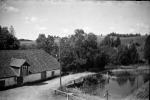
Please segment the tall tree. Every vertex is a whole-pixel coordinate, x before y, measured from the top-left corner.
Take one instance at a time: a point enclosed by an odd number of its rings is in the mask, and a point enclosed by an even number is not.
[[[117,47],[120,45],[121,45],[121,41],[118,35],[115,41],[114,39],[114,46]]]
[[[132,44],[131,42],[128,48],[128,54],[130,59],[130,63],[133,64],[138,63],[139,59],[139,55],[137,51],[136,44],[132,42]]]
[[[8,29],[8,27],[1,27],[0,25],[0,50],[6,50],[15,49],[19,49],[20,45],[20,43],[18,39],[12,34],[10,32]]]
[[[58,47],[55,42],[55,38],[53,36],[49,35],[48,36],[47,38],[45,35],[46,34],[39,34],[38,38],[36,39],[37,45],[38,48],[41,49],[45,50],[45,51],[51,55],[53,55],[55,58],[58,53]]]
[[[118,55],[117,59],[119,64],[124,65],[128,65],[130,62],[129,53],[128,55],[129,51],[128,53],[128,47],[124,45],[120,45],[118,48]]]
[[[150,63],[150,35],[148,35],[145,41],[144,50],[144,56],[146,60],[148,60],[149,65]]]
[[[14,37],[15,35],[15,31],[13,26],[11,25],[9,29],[10,35],[11,33]]]

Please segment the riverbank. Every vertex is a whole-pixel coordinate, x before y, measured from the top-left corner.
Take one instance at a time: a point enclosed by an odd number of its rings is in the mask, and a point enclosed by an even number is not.
[[[126,100],[149,100],[149,81],[144,84],[136,91],[130,96],[125,99]]]
[[[131,83],[137,82],[136,79],[134,79],[132,75],[136,75],[134,76],[141,75],[142,73],[146,73],[146,78],[144,75],[144,84],[142,83],[141,85],[143,86],[141,86],[137,89],[131,89],[134,90],[132,93],[127,94],[127,97],[112,98],[114,97],[112,96],[107,97],[110,99],[108,100],[148,100],[149,98],[149,77],[147,81],[147,75],[150,76],[148,75],[149,71],[149,67],[145,66],[140,66],[134,69],[116,69],[114,72],[118,73],[120,77],[120,74],[119,73],[127,72],[129,73],[122,74],[126,76],[126,74],[129,74],[129,76],[131,75],[130,79],[127,82],[126,80],[127,84],[131,84],[128,86],[131,87],[131,85],[134,85]],[[93,92],[90,94],[88,93],[84,93],[84,90],[80,90],[83,88],[80,88],[79,84],[80,86],[82,83],[81,81],[81,84],[79,83],[78,85],[78,82],[74,88],[74,86],[72,87],[67,88],[69,91],[70,92],[77,96],[81,98],[83,98],[83,100],[106,100],[106,96],[105,98],[102,94],[101,97],[99,96],[94,95],[94,94],[95,92]],[[117,81],[121,82],[120,81],[122,82],[123,80],[118,81],[120,80]],[[136,83],[135,84],[134,88],[135,86],[136,88]],[[89,81],[92,82],[93,84],[93,81]],[[89,86],[87,89],[90,88]],[[83,78],[84,80],[86,79],[84,78]],[[106,92],[102,93],[105,94],[105,93]],[[110,82],[112,82],[111,80]],[[74,83],[76,83],[75,81]],[[94,90],[90,90],[92,91]],[[114,80],[113,81],[114,83]],[[120,84],[121,86],[121,83]],[[123,90],[124,92],[124,89]],[[92,94],[93,94],[93,95],[91,95]],[[129,95],[131,96],[128,96]]]

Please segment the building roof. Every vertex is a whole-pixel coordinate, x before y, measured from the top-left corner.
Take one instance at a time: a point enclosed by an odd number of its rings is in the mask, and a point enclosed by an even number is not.
[[[0,50],[0,78],[15,76],[17,75],[12,71],[11,67],[10,69],[10,64],[13,64],[19,66],[20,66],[21,63],[22,65],[23,60],[14,61],[13,63],[11,63],[13,57],[14,58],[18,59],[22,59],[26,60],[26,62],[30,65],[29,67],[29,71],[32,73],[36,73],[49,70],[59,69],[59,62],[53,57],[44,51],[42,50]],[[15,62],[19,62],[19,64],[18,65],[14,63]]]
[[[27,60],[23,59],[11,58],[10,65],[11,66],[17,67],[21,67],[25,62]]]

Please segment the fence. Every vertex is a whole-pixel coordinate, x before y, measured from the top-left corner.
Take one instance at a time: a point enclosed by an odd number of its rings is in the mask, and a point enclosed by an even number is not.
[[[86,99],[76,96],[72,93],[66,92],[56,89],[50,89],[53,90],[55,95],[61,94],[60,95],[66,96],[66,100],[86,100]]]

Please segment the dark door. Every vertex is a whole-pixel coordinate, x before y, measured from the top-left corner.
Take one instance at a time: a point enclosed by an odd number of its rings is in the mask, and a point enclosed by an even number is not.
[[[52,77],[54,77],[54,71],[52,71]]]
[[[17,77],[17,83],[18,85],[22,85],[23,83],[23,77]]]
[[[41,78],[42,80],[46,79],[46,71],[43,71],[41,74]]]
[[[5,86],[5,80],[0,80],[0,89],[3,89]]]

